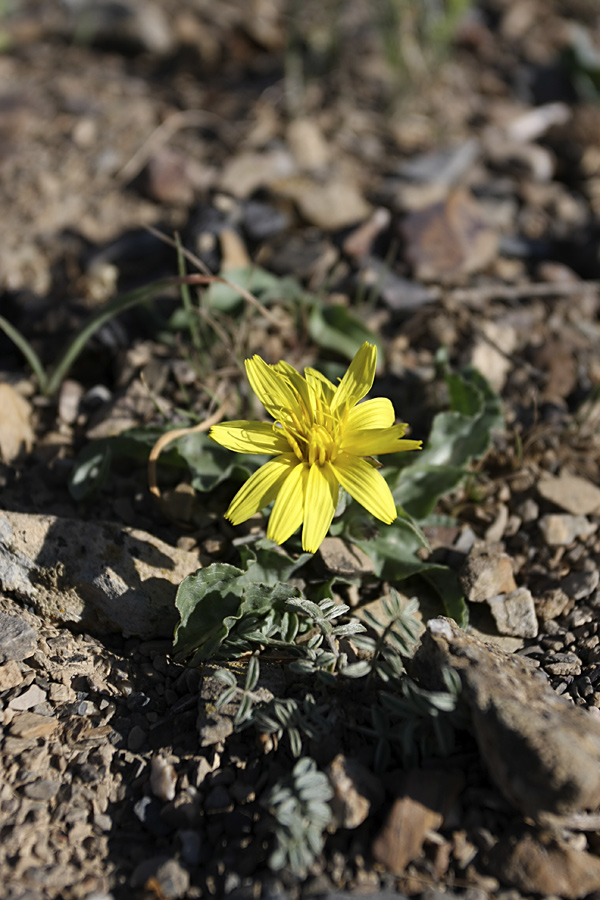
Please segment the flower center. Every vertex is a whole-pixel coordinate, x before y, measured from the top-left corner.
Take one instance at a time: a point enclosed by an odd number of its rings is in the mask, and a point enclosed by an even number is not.
[[[279,418],[273,426],[279,431],[283,432],[294,453],[299,460],[310,465],[316,464],[322,466],[327,462],[335,460],[339,451],[340,437],[340,423],[328,412],[326,413],[321,409],[313,412],[317,415],[298,415],[293,411],[281,409]]]

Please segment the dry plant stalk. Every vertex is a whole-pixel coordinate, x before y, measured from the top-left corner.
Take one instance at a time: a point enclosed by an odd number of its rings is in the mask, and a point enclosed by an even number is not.
[[[148,460],[148,476],[149,490],[159,501],[162,499],[156,476],[157,462],[162,451],[175,440],[185,435],[204,432],[209,430],[213,425],[218,423],[224,417],[226,410],[226,404],[223,404],[218,410],[202,422],[195,426],[186,428],[175,429],[164,434],[158,439],[152,448]]]

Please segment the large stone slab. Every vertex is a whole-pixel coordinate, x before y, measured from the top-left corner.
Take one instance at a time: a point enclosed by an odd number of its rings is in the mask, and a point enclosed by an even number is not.
[[[474,733],[491,776],[506,799],[524,814],[540,822],[554,823],[557,817],[600,806],[600,722],[589,712],[573,705],[570,701],[557,695],[540,672],[528,666],[520,657],[503,652],[462,631],[452,620],[441,617],[430,621],[414,660],[415,672],[423,686],[437,688],[443,686],[442,669],[449,666],[459,674],[463,690],[463,698],[469,709]]]
[[[0,515],[0,587],[33,605],[38,612],[49,619],[97,635],[119,632],[144,638],[171,637],[178,617],[174,602],[178,584],[187,576],[199,568],[198,557],[193,553],[175,548],[144,531],[104,522],[88,522],[45,515],[4,512]]]

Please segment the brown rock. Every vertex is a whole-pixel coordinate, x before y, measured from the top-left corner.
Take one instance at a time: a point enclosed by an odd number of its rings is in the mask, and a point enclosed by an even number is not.
[[[53,733],[57,727],[58,723],[54,717],[44,716],[29,712],[22,712],[14,716],[10,726],[10,732],[12,736],[19,738],[28,739],[41,737],[45,737]]]
[[[520,834],[501,838],[490,853],[489,866],[502,882],[528,894],[534,894],[558,896],[567,900],[576,900],[600,889],[600,858],[585,851],[572,848],[558,840],[554,835],[544,832],[537,834],[528,829]]]
[[[23,677],[18,663],[14,660],[10,660],[5,664],[0,667],[0,691],[4,691],[17,686],[22,683]]]
[[[459,579],[467,600],[471,602],[484,602],[500,594],[509,594],[518,588],[514,579],[511,559],[508,555],[492,547],[480,544],[475,544],[463,565],[459,574]]]
[[[567,611],[571,603],[570,599],[564,591],[560,588],[553,588],[546,591],[534,598],[535,607],[538,618],[544,620],[553,619],[561,615]]]
[[[334,796],[330,802],[332,808],[334,828],[357,828],[368,816],[372,810],[377,810],[383,801],[383,788],[380,780],[364,766],[355,759],[349,758],[340,753],[332,761],[326,771],[328,777],[334,792]]]
[[[442,669],[449,666],[458,672],[463,686],[463,698],[470,711],[472,726],[483,758],[493,779],[506,799],[526,815],[538,821],[551,821],[556,817],[600,805],[600,721],[555,693],[539,671],[529,667],[517,656],[504,653],[463,632],[452,620],[441,617],[430,621],[414,661],[415,673],[425,687],[442,687]]]
[[[288,198],[296,203],[303,217],[310,223],[326,231],[333,231],[353,225],[367,218],[372,213],[372,208],[363,197],[357,184],[342,177],[336,177],[324,182],[305,176],[296,176],[271,183],[272,189],[280,195]]]
[[[359,547],[349,544],[339,537],[326,537],[319,548],[319,552],[323,561],[330,572],[347,577],[355,577],[374,573],[374,565],[372,559]]]
[[[395,802],[382,829],[373,843],[372,852],[375,859],[396,875],[402,874],[409,863],[420,856],[425,838],[429,831],[437,829],[442,825],[444,818],[462,787],[463,779],[459,773],[432,769],[424,770],[414,769],[407,772],[401,787],[402,795]]]

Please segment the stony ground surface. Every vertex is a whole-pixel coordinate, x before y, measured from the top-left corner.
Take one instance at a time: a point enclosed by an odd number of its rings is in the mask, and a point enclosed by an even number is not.
[[[214,711],[220,688],[212,667],[188,668],[170,657],[175,584],[202,564],[237,561],[236,532],[222,520],[224,496],[197,498],[184,482],[170,484],[159,509],[148,490],[144,463],[123,462],[95,499],[78,502],[67,489],[76,456],[90,441],[137,425],[179,423],[183,408],[204,419],[223,400],[235,415],[249,410],[240,361],[253,352],[301,366],[327,357],[304,313],[280,298],[264,313],[203,310],[204,321],[220,339],[195,355],[171,319],[180,299],[168,293],[152,308],[128,312],[99,331],[55,398],[44,398],[14,345],[0,334],[0,482],[0,880],[6,900],[323,896],[333,892],[509,900],[532,896],[596,897],[600,889],[600,687],[599,290],[600,106],[597,101],[598,51],[577,64],[577,46],[599,38],[595,5],[584,0],[482,0],[461,23],[453,51],[442,66],[420,52],[389,68],[369,4],[308,4],[300,13],[284,2],[67,3],[60,6],[24,0],[0,20],[0,208],[0,312],[30,340],[49,366],[67,339],[112,296],[176,272],[176,254],[148,225],[168,236],[179,231],[188,250],[216,273],[254,262],[280,277],[293,276],[331,307],[354,310],[384,342],[378,391],[391,396],[415,436],[426,436],[433,414],[443,406],[435,356],[442,344],[455,366],[473,362],[503,398],[507,427],[470,479],[439,506],[459,523],[429,532],[433,552],[459,572],[474,627],[466,636],[433,610],[414,668],[423,685],[440,686],[443,665],[454,667],[463,685],[463,730],[452,755],[379,774],[345,726],[356,711],[349,694],[329,713],[327,738],[312,744],[310,753],[329,774],[339,804],[327,844],[304,878],[267,867],[273,828],[263,802],[269,787],[293,765],[286,747],[232,728],[232,710]],[[278,663],[264,664],[259,685],[265,696],[299,696],[308,689]],[[368,576],[353,600],[373,599]]]

